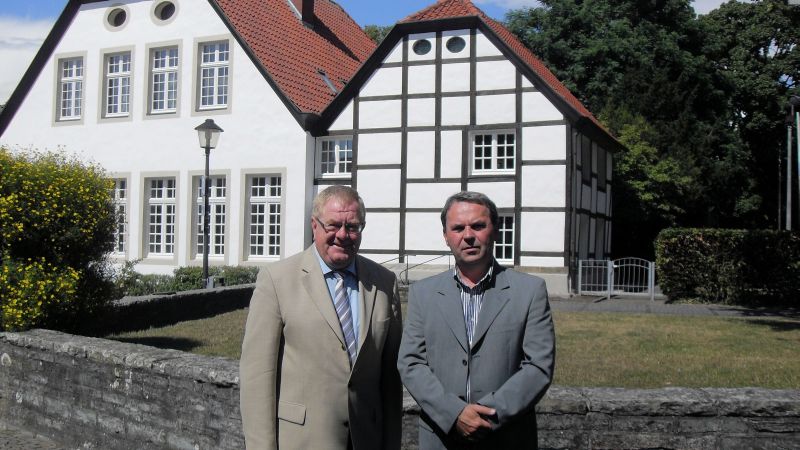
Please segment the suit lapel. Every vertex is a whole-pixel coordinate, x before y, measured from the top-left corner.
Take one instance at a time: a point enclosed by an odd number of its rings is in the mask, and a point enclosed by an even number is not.
[[[356,264],[358,274],[359,300],[359,329],[358,333],[359,337],[358,348],[360,350],[364,343],[369,332],[373,314],[377,292],[377,288],[374,282],[370,282],[366,284],[361,280],[373,280],[375,279],[369,271],[366,265],[361,263],[361,257],[357,257]],[[356,358],[358,360],[359,351]]]
[[[301,267],[302,273],[301,280],[302,284],[305,289],[307,294],[334,333],[343,345],[345,342],[340,323],[337,315],[326,283],[323,276],[319,263],[312,247],[309,247],[304,253],[303,261]]]
[[[501,266],[495,265],[494,269],[495,273],[494,284],[485,291],[484,297],[478,317],[478,321],[473,338],[473,347],[477,345],[486,333],[492,323],[503,308],[510,300],[510,286]]]
[[[441,310],[445,322],[465,352],[469,352],[469,347],[466,334],[466,326],[464,320],[464,314],[459,290],[452,276],[444,276],[438,291],[439,297],[436,302]]]

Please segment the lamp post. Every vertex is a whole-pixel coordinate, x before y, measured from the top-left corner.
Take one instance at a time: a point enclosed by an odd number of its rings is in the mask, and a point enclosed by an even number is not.
[[[205,169],[203,183],[203,196],[204,200],[203,211],[203,282],[206,289],[211,287],[211,281],[208,274],[209,234],[210,234],[210,216],[209,205],[210,187],[209,162],[210,150],[216,147],[221,133],[223,129],[216,125],[212,119],[206,119],[205,122],[195,128],[198,133],[200,147],[205,149]]]

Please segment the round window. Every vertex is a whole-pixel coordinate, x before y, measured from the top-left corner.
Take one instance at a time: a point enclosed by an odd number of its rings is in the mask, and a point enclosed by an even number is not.
[[[420,55],[425,55],[431,51],[432,45],[429,40],[424,39],[416,42],[415,43],[412,48],[415,54]]]
[[[112,27],[119,27],[121,26],[126,22],[127,14],[125,10],[121,8],[114,8],[109,14],[107,19],[108,23]]]
[[[452,53],[458,53],[462,51],[466,47],[466,43],[464,39],[460,37],[456,36],[449,39],[446,44],[446,48]]]
[[[176,11],[175,4],[169,1],[166,1],[159,4],[155,9],[155,16],[159,19],[163,21],[170,19],[174,15]]]

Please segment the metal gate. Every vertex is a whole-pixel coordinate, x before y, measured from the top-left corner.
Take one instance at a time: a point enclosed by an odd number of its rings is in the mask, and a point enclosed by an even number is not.
[[[654,301],[655,287],[655,263],[639,258],[628,257],[614,260],[578,260],[578,295],[602,295],[610,299],[613,295],[638,296],[645,296]]]

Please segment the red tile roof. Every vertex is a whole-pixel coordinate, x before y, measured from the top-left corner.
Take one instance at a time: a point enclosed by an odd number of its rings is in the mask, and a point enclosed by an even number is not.
[[[460,17],[477,16],[523,61],[558,95],[562,98],[581,115],[591,120],[603,129],[605,129],[593,115],[555,76],[519,39],[504,26],[487,15],[468,0],[438,0],[436,3],[422,10],[403,19],[401,23],[415,22],[446,19]]]
[[[224,14],[287,98],[296,105],[300,112],[319,114],[328,106],[335,96],[318,72],[323,70],[337,90],[341,90],[376,47],[375,43],[366,35],[358,24],[337,4],[330,0],[315,0],[314,12],[317,20],[312,28],[305,25],[295,14],[286,0],[216,0]],[[302,10],[300,1],[296,1],[298,10]]]

